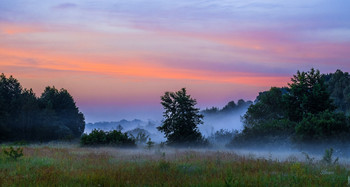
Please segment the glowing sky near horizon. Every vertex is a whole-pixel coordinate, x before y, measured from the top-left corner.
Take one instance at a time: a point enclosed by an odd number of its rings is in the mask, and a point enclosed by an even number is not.
[[[124,118],[161,119],[160,96],[166,91],[176,91],[183,87],[187,88],[189,92],[198,102],[200,108],[215,106],[222,107],[226,102],[240,98],[254,100],[258,93],[268,89],[272,86],[286,86],[292,75],[298,70],[306,71],[313,67],[320,69],[322,73],[334,72],[337,68],[350,72],[350,1],[346,0],[331,1],[327,0],[288,0],[284,1],[266,0],[262,1],[252,0],[179,0],[175,1],[157,0],[115,0],[87,1],[79,0],[73,1],[5,0],[0,2],[0,72],[13,76],[19,80],[25,88],[33,88],[39,97],[45,86],[53,85],[59,88],[66,88],[74,97],[80,109],[85,115],[87,122],[118,120]]]

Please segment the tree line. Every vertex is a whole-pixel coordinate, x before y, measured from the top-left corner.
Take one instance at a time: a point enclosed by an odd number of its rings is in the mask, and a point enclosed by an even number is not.
[[[46,87],[40,98],[36,96],[32,89],[26,89],[22,87],[18,80],[11,76],[7,78],[3,73],[0,76],[0,141],[16,141],[20,140],[35,141],[59,140],[66,139],[79,138],[84,131],[85,125],[84,115],[80,112],[73,98],[66,89],[61,89],[59,90],[54,87]]]
[[[287,87],[273,87],[267,91],[259,93],[254,103],[250,101],[239,100],[237,104],[230,101],[224,108],[220,109],[214,107],[200,112],[200,109],[195,107],[197,101],[188,94],[185,88],[175,92],[166,92],[161,98],[161,103],[164,109],[162,125],[156,128],[167,138],[167,145],[196,146],[205,146],[209,144],[207,139],[198,131],[198,125],[203,124],[203,115],[212,115],[229,114],[233,111],[248,107],[248,111],[242,116],[243,128],[242,132],[218,132],[218,137],[230,137],[234,134],[229,146],[245,146],[256,142],[265,143],[289,140],[295,143],[350,142],[350,75],[338,69],[335,73],[323,74],[313,68],[309,71],[305,72],[298,71],[291,79]],[[84,117],[77,107],[72,96],[64,89],[58,90],[54,87],[46,87],[40,97],[36,97],[32,90],[23,89],[19,82],[11,76],[7,78],[3,73],[0,77],[0,137],[1,141],[24,140],[48,140],[81,137],[85,127]],[[90,136],[84,135],[81,141],[88,145],[101,144],[111,144],[120,145],[125,143],[135,145],[135,140],[120,131],[103,132],[96,130]]]
[[[320,71],[312,68],[309,72],[299,72],[291,78],[291,83],[286,87],[279,88],[273,87],[268,91],[259,93],[255,103],[249,107],[242,119],[244,124],[242,132],[235,136],[231,142],[231,146],[245,146],[255,144],[258,142],[269,143],[276,143],[288,140],[294,143],[300,144],[317,143],[328,143],[332,142],[343,143],[349,142],[350,138],[350,121],[349,117],[350,105],[350,75],[339,70],[334,73],[326,74],[321,74]]]
[[[249,101],[239,100],[237,104],[234,102],[229,102],[226,106],[221,109],[213,107],[200,112],[200,109],[195,107],[197,101],[188,94],[186,89],[184,88],[176,92],[166,92],[161,98],[161,103],[164,109],[162,125],[156,128],[163,133],[167,139],[167,144],[173,146],[209,146],[209,141],[198,131],[198,126],[202,124],[204,115],[227,115],[240,109],[248,107],[248,111],[242,116],[243,128],[242,132],[234,131],[219,131],[214,135],[214,139],[224,139],[231,138],[230,147],[248,146],[254,144],[282,143],[286,140],[299,144],[306,143],[343,142],[349,142],[350,132],[349,106],[350,100],[350,75],[339,70],[334,73],[328,74],[321,74],[320,71],[312,68],[310,71],[304,72],[299,71],[292,77],[288,87],[277,88],[273,86],[269,91],[261,92],[253,103]]]
[[[165,134],[168,144],[172,145],[176,144],[187,145],[206,145],[208,142],[201,134],[198,130],[198,125],[203,124],[203,115],[215,115],[227,113],[236,110],[241,106],[245,106],[249,105],[248,111],[242,116],[243,128],[242,132],[218,132],[218,135],[230,135],[232,139],[228,146],[235,147],[247,146],[256,144],[281,143],[287,140],[293,143],[299,144],[320,143],[347,143],[350,139],[350,77],[348,73],[338,70],[334,73],[326,74],[321,74],[319,70],[313,68],[309,71],[305,72],[298,71],[291,79],[291,83],[286,87],[279,88],[274,86],[268,91],[259,93],[254,103],[240,100],[237,105],[233,102],[228,103],[223,109],[213,107],[200,112],[195,106],[197,102],[186,93],[186,89],[184,88],[177,92],[167,92],[161,98],[164,111],[163,115],[164,119],[162,125],[157,129]]]
[[[217,107],[206,108],[205,110],[201,111],[202,114],[206,116],[213,116],[228,115],[235,112],[239,110],[243,110],[249,107],[253,102],[248,100],[249,101],[242,100],[244,99],[239,99],[236,104],[233,100],[229,102],[221,109]]]

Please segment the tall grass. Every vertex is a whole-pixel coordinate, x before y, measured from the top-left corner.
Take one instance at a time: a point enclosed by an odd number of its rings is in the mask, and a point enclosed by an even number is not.
[[[24,156],[16,160],[10,160],[1,152],[0,159],[0,186],[306,186],[342,186],[347,185],[349,173],[344,165],[337,165],[308,164],[307,162],[293,161],[284,161],[240,155],[230,152],[210,151],[176,150],[167,151],[163,150],[138,150],[107,148],[83,148],[72,146],[57,147],[53,146],[28,146],[23,149]]]

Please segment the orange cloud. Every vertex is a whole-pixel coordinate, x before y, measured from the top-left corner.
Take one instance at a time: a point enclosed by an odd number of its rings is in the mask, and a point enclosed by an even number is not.
[[[137,78],[187,80],[194,80],[208,82],[229,83],[242,85],[261,86],[284,86],[289,79],[288,77],[265,74],[258,74],[235,71],[216,71],[209,68],[203,69],[188,68],[179,66],[173,67],[167,66],[167,62],[163,62],[155,60],[151,61],[143,58],[138,54],[153,53],[157,53],[157,51],[148,50],[146,45],[145,50],[147,52],[134,50],[132,48],[123,50],[124,41],[128,41],[127,45],[132,46],[134,41],[136,46],[141,42],[153,42],[152,39],[158,38],[159,35],[163,35],[165,40],[174,40],[179,37],[198,39],[234,47],[240,50],[251,50],[258,51],[275,50],[283,53],[289,49],[285,46],[276,46],[265,38],[258,39],[259,33],[253,38],[249,38],[250,34],[242,37],[238,34],[219,36],[212,34],[168,33],[164,32],[153,34],[155,35],[145,34],[151,38],[135,35],[136,39],[129,35],[118,35],[108,34],[97,31],[85,31],[80,29],[74,30],[61,32],[50,31],[51,35],[42,37],[43,42],[47,42],[46,37],[57,37],[52,39],[52,43],[41,45],[35,45],[36,43],[30,42],[23,45],[19,38],[19,44],[12,44],[11,41],[5,41],[12,45],[5,45],[0,47],[0,66],[14,66],[19,68],[30,67],[46,70],[70,71],[110,75],[118,77],[133,77]],[[15,34],[29,32],[42,32],[46,29],[39,25],[30,25],[0,24],[1,30],[8,34]],[[267,58],[265,54],[258,56],[251,56],[237,52],[244,61]],[[120,43],[120,48],[122,52],[116,53],[109,46]],[[31,41],[30,38],[24,37],[23,41]],[[193,49],[197,55],[201,52],[197,49]],[[172,57],[169,50],[168,54],[167,59]],[[67,41],[67,43],[60,44],[61,40]],[[27,61],[34,58],[35,63]],[[172,37],[175,34],[176,38]]]
[[[32,67],[50,70],[86,72],[101,74],[106,74],[114,76],[126,76],[144,78],[171,79],[194,80],[217,82],[225,82],[237,84],[245,84],[255,86],[280,86],[286,84],[286,78],[266,75],[256,75],[252,73],[236,72],[218,72],[207,70],[198,70],[178,68],[171,68],[159,66],[149,63],[150,62],[131,59],[121,59],[115,58],[109,60],[116,62],[121,61],[121,64],[115,63],[114,64],[108,63],[100,62],[98,57],[92,59],[92,58],[87,59],[83,57],[80,58],[67,56],[58,56],[38,51],[23,51],[0,48],[0,58],[7,56],[16,60],[2,62],[0,65],[15,66],[19,68],[24,67]],[[26,59],[34,58],[38,63],[34,64],[26,63]]]
[[[25,33],[41,32],[45,30],[43,27],[39,27],[32,24],[24,24],[6,23],[0,22],[0,32],[10,35]]]

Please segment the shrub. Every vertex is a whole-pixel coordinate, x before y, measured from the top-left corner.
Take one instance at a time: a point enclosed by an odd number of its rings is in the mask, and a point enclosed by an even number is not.
[[[86,145],[104,144],[107,144],[106,132],[102,131],[104,130],[99,130],[95,129],[89,134],[83,134],[81,138],[81,144]]]
[[[111,130],[113,131],[106,132],[106,137],[108,145],[109,144],[117,145],[128,146],[134,146],[135,144],[135,138],[134,140],[131,136],[130,138],[127,133],[122,133],[121,131],[117,130]]]
[[[146,142],[147,140],[148,137],[149,139],[149,135],[145,135],[147,134],[143,132],[139,132],[136,137],[136,142],[137,142],[141,144]]]
[[[333,162],[333,150],[331,147],[330,149],[326,149],[324,154],[323,157],[322,161],[327,164],[330,165],[335,164],[337,163],[339,158],[337,157]]]
[[[142,144],[146,143],[150,135],[150,134],[147,130],[140,128],[135,128],[135,129],[127,131],[128,135],[135,138],[136,143],[138,144]]]
[[[231,141],[238,133],[238,132],[239,131],[235,130],[230,131],[226,129],[221,129],[212,134],[208,137],[208,140],[214,143],[220,143],[225,144]]]
[[[81,138],[81,144],[84,145],[106,145],[125,146],[135,146],[135,139],[132,139],[134,138],[128,136],[127,133],[123,133],[119,130],[115,130],[104,132],[106,131],[94,129],[90,134],[83,134]]]
[[[15,150],[12,146],[7,149],[4,149],[3,152],[5,155],[14,160],[16,160],[21,157],[23,156],[23,148],[19,147],[16,149]]]
[[[12,144],[15,146],[21,146],[28,145],[28,142],[23,140],[19,141],[16,141]]]
[[[310,157],[309,154],[305,153],[307,152],[302,152],[302,153],[305,157],[307,163],[309,164],[313,164],[313,163],[315,159],[314,157]]]
[[[149,138],[148,142],[145,144],[147,144],[147,148],[150,149],[154,146],[155,143],[152,141],[151,142],[151,138]]]

